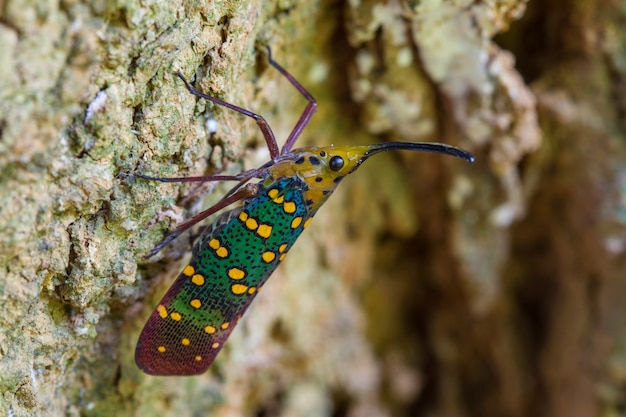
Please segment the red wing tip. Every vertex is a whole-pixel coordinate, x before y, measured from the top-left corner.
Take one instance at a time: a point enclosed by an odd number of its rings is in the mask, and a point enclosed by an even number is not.
[[[199,375],[205,373],[213,361],[205,358],[204,360],[191,363],[187,361],[183,361],[178,363],[149,355],[142,355],[140,351],[136,349],[135,359],[135,363],[140,370],[149,375],[156,376],[190,376]]]
[[[171,369],[171,367],[163,368],[158,368],[147,366],[143,364],[136,361],[138,368],[145,373],[152,376],[191,376],[200,375],[206,372],[208,366],[204,367],[200,369],[186,369],[182,368],[175,369]]]

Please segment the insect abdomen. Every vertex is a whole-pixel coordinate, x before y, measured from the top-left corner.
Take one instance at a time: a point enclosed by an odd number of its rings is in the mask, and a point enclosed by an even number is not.
[[[261,187],[259,194],[245,202],[243,207],[231,214],[228,222],[200,238],[194,251],[195,257],[183,270],[150,317],[140,337],[135,354],[137,365],[147,373],[157,375],[190,375],[202,373],[208,368],[260,288],[282,260],[311,218],[305,207],[298,183],[291,179],[282,179],[275,182],[266,188]]]

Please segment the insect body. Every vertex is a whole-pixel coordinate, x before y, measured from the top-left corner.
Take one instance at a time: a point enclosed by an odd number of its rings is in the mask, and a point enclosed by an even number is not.
[[[183,270],[149,318],[140,336],[135,355],[137,365],[147,373],[155,375],[192,375],[204,372],[213,361],[231,332],[267,279],[285,257],[290,248],[343,178],[354,171],[368,158],[377,153],[392,150],[414,150],[444,153],[473,161],[473,156],[464,150],[443,144],[391,142],[365,146],[291,148],[316,107],[314,99],[292,76],[269,57],[269,62],[282,73],[310,102],[280,152],[270,127],[261,116],[197,91],[179,74],[192,94],[225,106],[255,119],[263,133],[269,148],[272,160],[261,167],[233,176],[215,176],[167,179],[143,177],[163,181],[204,181],[235,180],[239,182],[221,201],[182,226],[157,246],[150,256],[197,222],[239,200],[243,200],[242,206],[222,214],[213,224],[210,230],[201,235],[194,247],[191,261]],[[255,185],[248,182],[253,178],[260,179]]]

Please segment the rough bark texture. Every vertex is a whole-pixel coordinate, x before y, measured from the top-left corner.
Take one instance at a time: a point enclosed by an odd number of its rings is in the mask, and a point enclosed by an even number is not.
[[[0,5],[0,415],[14,416],[434,416],[621,416],[626,408],[625,312],[626,274],[626,4],[617,0],[265,1],[4,1]],[[474,165],[436,154],[390,154],[373,159],[345,183],[322,210],[252,306],[207,374],[190,378],[157,378],[142,374],[133,363],[134,345],[144,322],[189,255],[189,240],[183,237],[149,261],[143,258],[167,231],[220,198],[229,185],[204,186],[153,183],[132,176],[133,171],[162,176],[200,175],[220,170],[233,173],[262,164],[269,157],[256,124],[242,116],[194,99],[174,75],[177,70],[196,78],[198,89],[266,115],[278,138],[286,138],[305,103],[284,78],[267,66],[262,49],[271,44],[274,56],[314,93],[321,106],[300,143],[315,144],[359,144],[391,140],[424,140],[450,143],[472,150],[478,159]],[[214,117],[220,126],[213,135],[204,121]]]

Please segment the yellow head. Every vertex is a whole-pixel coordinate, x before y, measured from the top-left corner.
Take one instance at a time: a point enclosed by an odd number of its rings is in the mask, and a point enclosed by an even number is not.
[[[379,144],[360,146],[336,146],[299,148],[283,155],[272,165],[267,169],[271,180],[286,177],[299,177],[308,187],[304,192],[309,208],[314,211],[325,202],[344,177],[353,172],[369,157],[380,152],[392,150],[402,150],[425,151],[449,154],[473,162],[474,158],[471,154],[461,149],[447,145],[436,143],[387,142]]]

